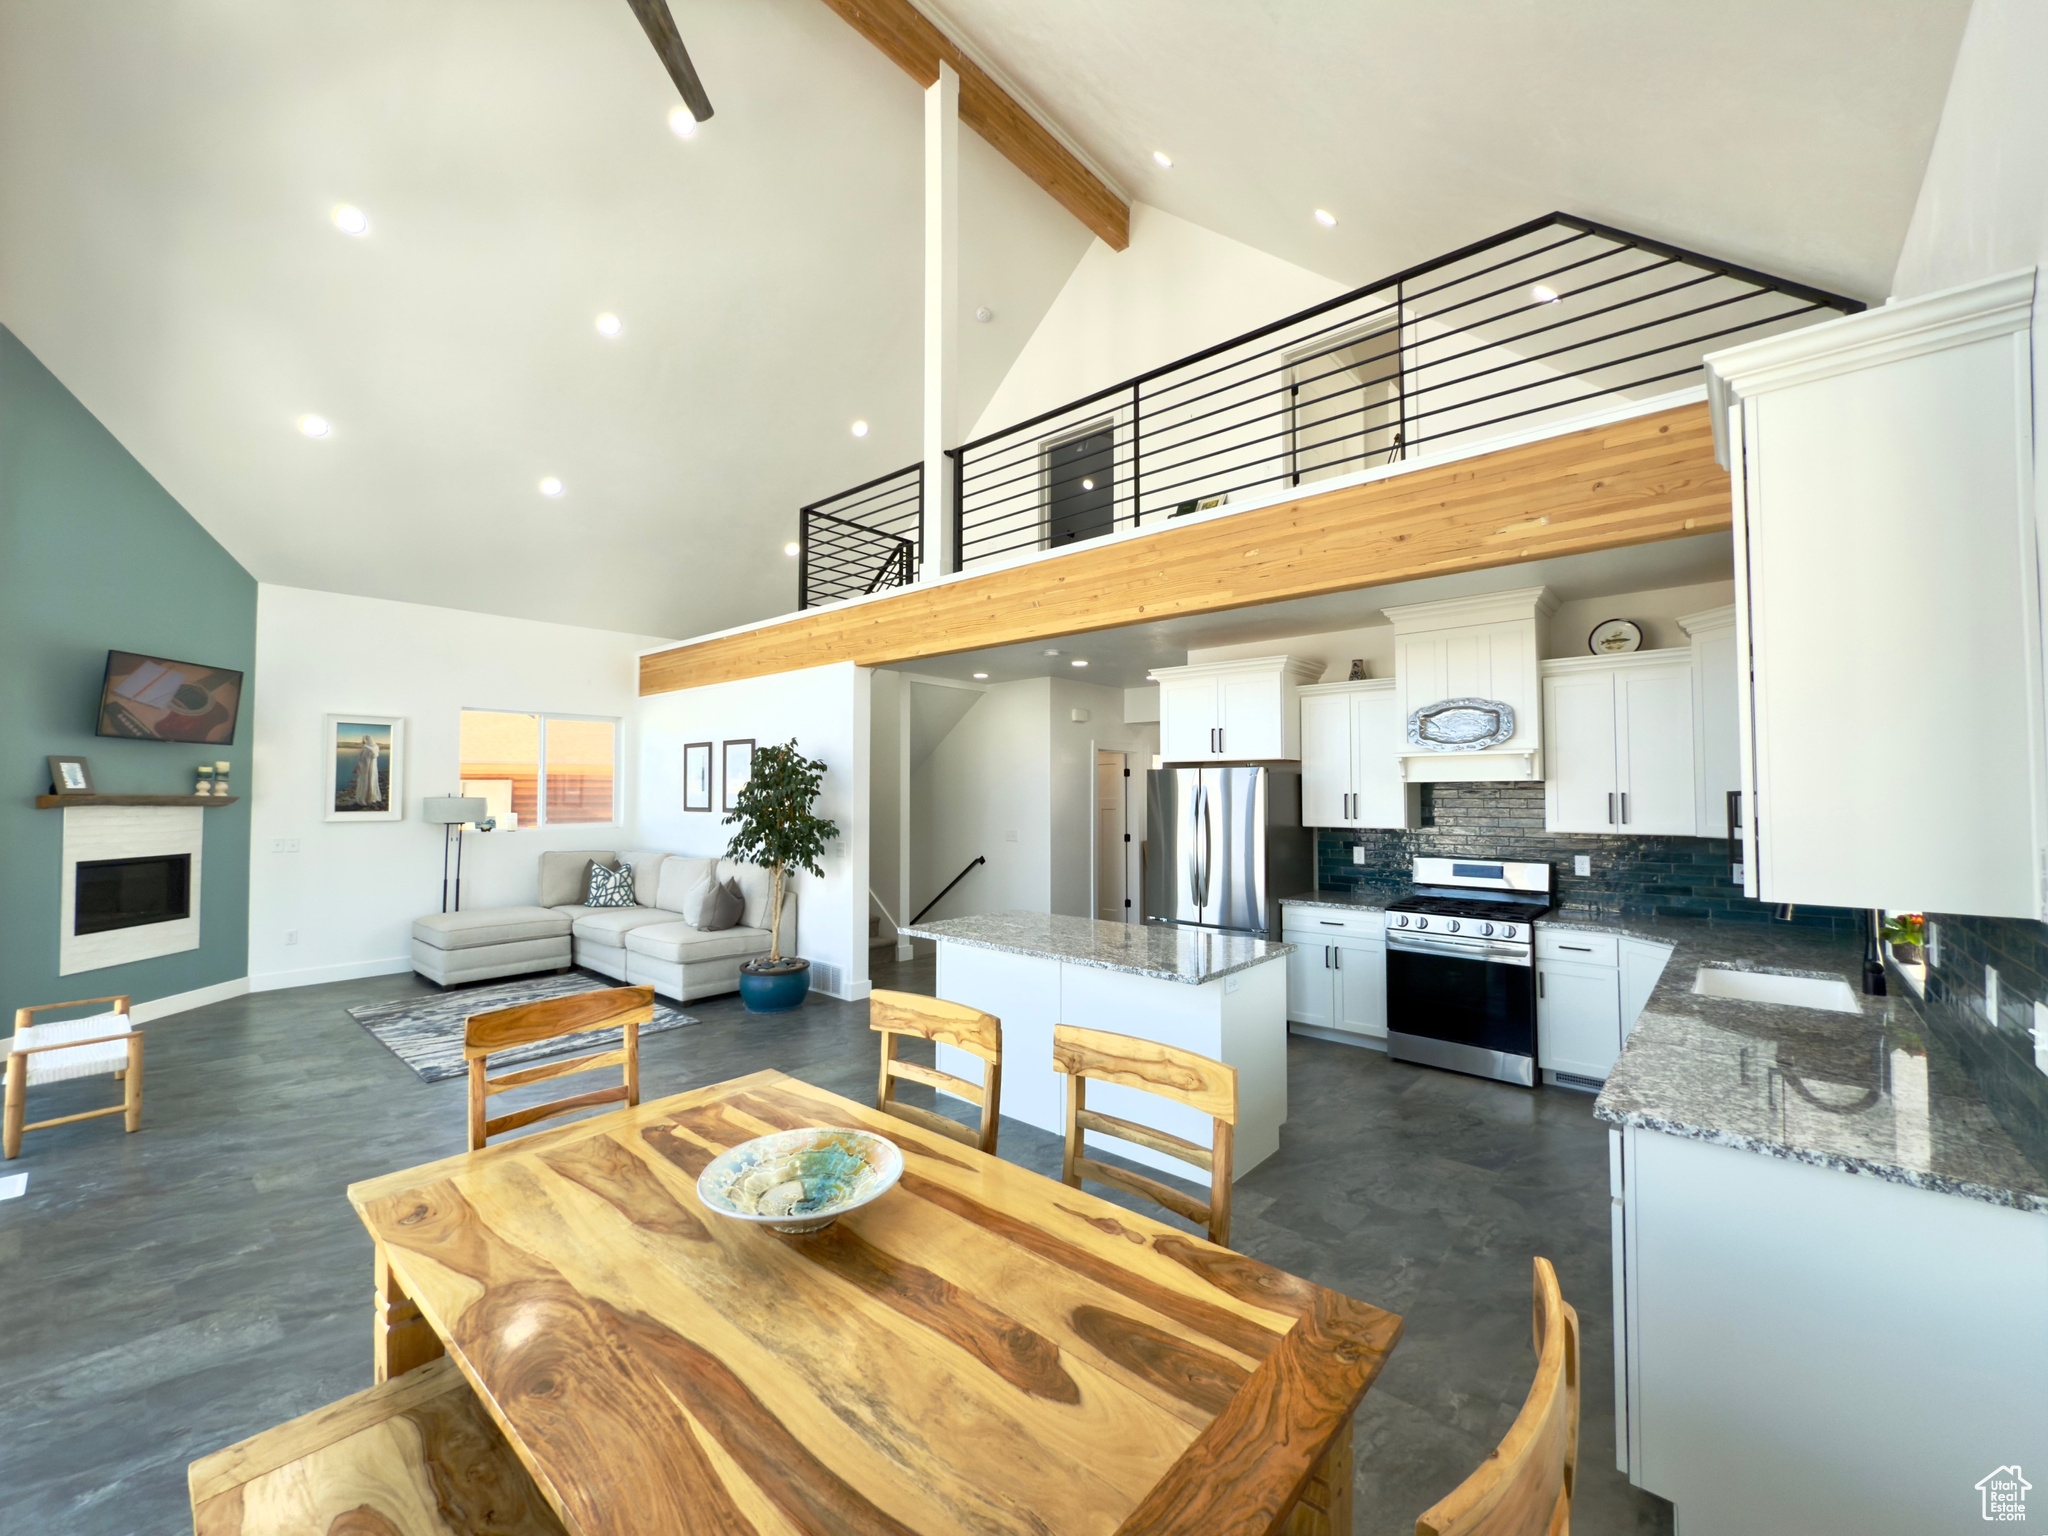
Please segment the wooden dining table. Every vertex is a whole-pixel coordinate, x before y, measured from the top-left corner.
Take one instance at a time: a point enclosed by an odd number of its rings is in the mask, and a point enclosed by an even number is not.
[[[1123,1533],[1349,1536],[1352,1415],[1401,1334],[1401,1318],[780,1073],[768,1070],[354,1185],[348,1194],[376,1242],[376,1357],[379,1380],[447,1352],[574,1536],[717,1536]],[[696,1176],[718,1151],[773,1131],[819,1124],[882,1133],[905,1153],[899,1186],[817,1234],[790,1236],[713,1215],[697,1198]]]

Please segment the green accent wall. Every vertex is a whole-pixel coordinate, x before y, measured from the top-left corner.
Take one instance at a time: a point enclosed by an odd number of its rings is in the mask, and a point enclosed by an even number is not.
[[[247,971],[251,743],[253,739],[257,582],[183,509],[12,332],[0,325],[0,1009],[27,1005],[126,992],[138,1003],[242,978]],[[32,797],[49,789],[46,756],[56,752],[87,756],[96,788],[104,793],[191,794],[199,762],[227,760],[238,804],[204,812],[199,949],[126,965],[59,976],[58,888],[64,811],[35,809]],[[97,737],[94,731],[106,654],[112,648],[241,669],[247,675],[235,743],[227,748]]]

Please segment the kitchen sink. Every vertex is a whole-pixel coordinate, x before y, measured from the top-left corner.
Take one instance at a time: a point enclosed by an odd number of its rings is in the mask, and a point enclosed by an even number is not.
[[[1859,1014],[1860,1008],[1850,984],[1841,979],[1711,967],[1698,968],[1693,991],[1697,995]]]

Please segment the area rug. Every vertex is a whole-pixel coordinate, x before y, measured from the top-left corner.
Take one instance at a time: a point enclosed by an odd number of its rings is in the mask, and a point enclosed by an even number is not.
[[[426,1082],[436,1082],[463,1075],[466,1069],[462,1051],[465,1019],[471,1014],[616,986],[616,981],[572,972],[548,975],[351,1008],[347,1013]],[[623,1033],[619,1027],[580,1032],[491,1054],[492,1071],[511,1065],[618,1043]],[[641,1037],[698,1021],[656,998],[653,1021],[640,1027]]]

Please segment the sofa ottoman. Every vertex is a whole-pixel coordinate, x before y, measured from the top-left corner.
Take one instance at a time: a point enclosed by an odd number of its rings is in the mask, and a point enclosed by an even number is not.
[[[571,920],[566,915],[538,905],[432,914],[414,921],[412,941],[413,967],[416,972],[441,986],[569,968],[572,959]]]

